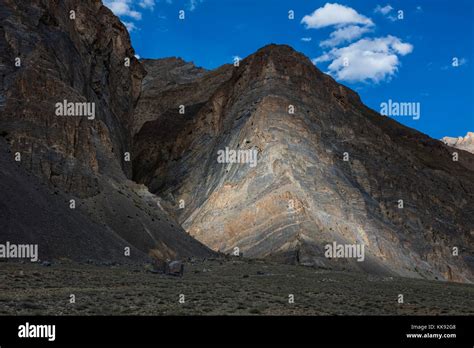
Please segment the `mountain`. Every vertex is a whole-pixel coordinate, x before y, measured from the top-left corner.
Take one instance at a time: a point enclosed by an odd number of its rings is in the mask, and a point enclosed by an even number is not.
[[[474,153],[474,132],[467,132],[466,136],[464,137],[452,138],[454,137],[444,137],[441,139],[445,144],[455,148],[467,151],[471,153]]]
[[[125,247],[131,248],[131,259],[142,261],[152,256],[160,259],[214,255],[212,251],[192,238],[161,208],[159,198],[150,193],[146,187],[131,181],[132,164],[129,160],[132,140],[133,114],[140,93],[145,71],[136,58],[126,28],[112,12],[99,1],[66,0],[62,1],[36,0],[29,1],[3,0],[0,5],[0,118],[1,154],[0,184],[2,191],[0,198],[0,242],[38,243],[41,259],[66,257],[76,260],[94,259],[111,261],[118,260],[123,261]],[[66,106],[61,114],[60,105]],[[64,110],[73,110],[70,115]]]
[[[0,8],[0,242],[37,243],[41,259],[62,258],[109,261],[164,259],[212,256],[222,252],[338,270],[347,269],[379,274],[470,282],[474,281],[474,155],[463,150],[453,157],[453,148],[368,109],[356,94],[317,69],[308,58],[284,45],[268,45],[235,65],[225,65],[209,72],[179,58],[137,61],[125,26],[99,0],[27,1],[2,0]],[[365,246],[363,260],[325,256],[325,248],[332,243]],[[131,248],[131,258],[123,254],[126,247]]]
[[[474,278],[474,156],[466,152],[460,153],[458,160],[453,162],[452,149],[440,142],[367,108],[356,93],[317,69],[308,58],[287,46],[271,44],[261,49],[240,62],[239,66],[225,65],[213,71],[206,71],[176,58],[141,61],[147,73],[135,113],[133,140],[133,179],[145,185],[163,199],[163,205],[191,235],[214,250],[229,253],[237,251],[248,257],[263,257],[283,262],[304,264],[335,269],[357,269],[373,273],[472,282]],[[325,257],[325,247],[334,244],[365,244],[365,260]],[[240,150],[242,156],[257,153],[257,163],[237,163],[230,152]]]

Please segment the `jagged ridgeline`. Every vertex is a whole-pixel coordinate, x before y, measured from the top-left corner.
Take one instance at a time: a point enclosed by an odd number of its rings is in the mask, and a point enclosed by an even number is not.
[[[67,257],[72,259],[143,260],[151,256],[159,259],[214,256],[216,251],[335,269],[358,269],[366,272],[471,282],[474,278],[474,198],[474,154],[457,150],[366,108],[356,93],[319,71],[306,57],[287,46],[269,45],[235,65],[225,65],[211,72],[177,58],[137,61],[125,26],[99,1],[3,1],[0,5],[0,114],[0,187],[0,242],[39,244],[39,259]],[[355,245],[353,258],[340,257],[337,251]],[[131,257],[124,255],[124,248],[129,248]],[[328,253],[327,246],[334,246],[334,253]]]

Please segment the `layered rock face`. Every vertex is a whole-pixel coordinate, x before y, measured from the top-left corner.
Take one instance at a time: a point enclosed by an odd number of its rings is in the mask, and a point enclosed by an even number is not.
[[[23,179],[32,172],[46,186],[41,191],[34,186],[8,187],[8,194],[1,194],[2,222],[8,220],[0,234],[0,239],[28,243],[38,242],[41,257],[103,258],[129,247],[136,251],[132,255],[172,258],[194,255],[203,256],[212,254],[210,250],[191,238],[161,207],[158,199],[143,186],[130,181],[132,170],[130,158],[134,109],[139,96],[145,71],[135,57],[126,28],[100,1],[65,0],[61,1],[39,0],[26,1],[5,0],[0,3],[0,134],[7,142],[1,149],[8,154],[1,172],[2,183],[11,182],[17,176],[19,182],[28,182]],[[54,214],[53,228],[48,231],[46,221],[38,221],[40,214],[30,214],[30,221],[17,211],[32,206],[23,202],[39,196],[37,211],[46,211],[51,199],[51,207],[62,205],[64,214]],[[58,112],[58,104],[85,103],[84,109],[72,108],[72,114]],[[81,215],[73,224],[67,213]],[[16,174],[12,168],[19,165],[24,174]],[[83,248],[94,241],[102,246]],[[110,245],[109,253],[94,251],[107,249],[105,245]],[[85,110],[95,111],[84,117]],[[74,200],[75,209],[71,209],[71,200]]]
[[[474,132],[467,132],[466,136],[462,137],[455,138],[453,137],[444,137],[441,139],[445,144],[455,148],[467,151],[471,153],[474,153]]]
[[[147,74],[135,118],[141,121],[134,126],[133,165],[135,179],[163,198],[163,204],[183,225],[190,234],[215,250],[230,253],[238,251],[249,257],[265,257],[277,260],[333,268],[363,269],[368,272],[469,282],[473,280],[474,222],[474,156],[464,151],[455,162],[449,147],[377,113],[363,105],[357,94],[321,72],[304,56],[287,46],[269,45],[242,61],[239,67],[224,66],[214,71],[203,71],[176,59],[143,61]],[[366,257],[363,262],[348,258],[325,258],[325,246],[334,242],[341,244],[364,244]],[[179,114],[181,104],[186,108],[184,114]],[[256,152],[258,162],[251,160]]]

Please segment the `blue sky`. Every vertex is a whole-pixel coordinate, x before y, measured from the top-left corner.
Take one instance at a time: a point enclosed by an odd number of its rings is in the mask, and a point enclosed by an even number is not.
[[[232,63],[235,56],[243,58],[270,43],[287,44],[306,55],[324,72],[329,73],[339,82],[357,91],[366,105],[380,112],[381,104],[390,100],[401,103],[419,103],[421,117],[403,116],[389,116],[404,124],[436,138],[447,136],[463,136],[469,131],[474,131],[474,51],[474,0],[405,0],[401,1],[351,0],[328,1],[310,0],[104,0],[105,4],[113,10],[128,27],[136,53],[142,58],[180,57],[204,68],[212,69],[226,63]],[[184,20],[179,19],[179,10],[184,10]]]

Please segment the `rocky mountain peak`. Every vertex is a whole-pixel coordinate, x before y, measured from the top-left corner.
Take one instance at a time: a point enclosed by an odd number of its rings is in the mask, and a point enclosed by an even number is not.
[[[460,136],[456,138],[457,137],[444,137],[441,139],[445,144],[450,146],[456,148],[474,153],[474,132],[467,132],[467,133],[464,137]]]
[[[214,250],[229,253],[238,250],[248,257],[266,257],[281,261],[333,267],[360,269],[377,273],[467,281],[474,279],[469,257],[452,259],[449,246],[456,244],[472,245],[474,221],[467,208],[474,195],[471,171],[473,158],[466,155],[453,164],[449,151],[439,143],[365,107],[357,94],[317,69],[308,58],[285,45],[268,45],[242,60],[238,66],[227,65],[186,82],[176,80],[160,90],[153,90],[144,85],[135,116],[146,114],[147,119],[137,130],[134,141],[134,178],[163,198],[163,206],[174,215],[190,234]],[[364,243],[367,255],[366,262],[338,262],[324,257],[324,246],[335,241],[342,243]],[[222,151],[256,153],[258,161],[252,163],[219,156]],[[417,180],[421,167],[426,180]],[[179,104],[186,106],[183,115],[178,112]],[[433,248],[433,238],[441,245]],[[449,213],[445,206],[453,207]],[[400,200],[405,206],[399,209]]]

